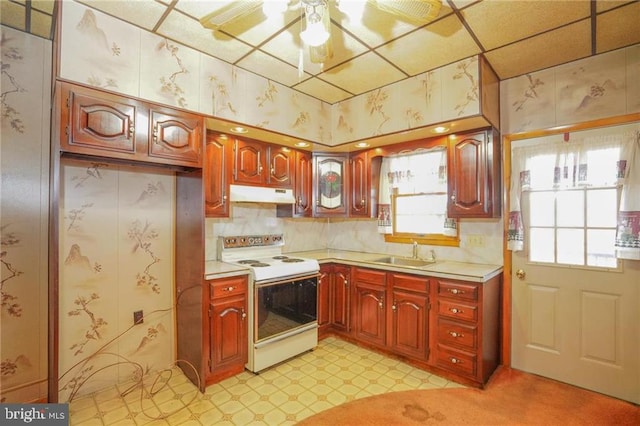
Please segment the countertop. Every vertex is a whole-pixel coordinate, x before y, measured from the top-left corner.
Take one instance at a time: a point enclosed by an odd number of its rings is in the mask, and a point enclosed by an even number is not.
[[[417,267],[376,262],[375,260],[392,255],[377,253],[368,253],[327,249],[310,251],[282,253],[292,257],[298,256],[318,260],[320,264],[334,262],[356,266],[435,277],[463,280],[477,282],[485,282],[502,272],[503,267],[499,265],[480,264],[443,260],[439,260],[424,266]],[[205,279],[212,279],[250,273],[248,268],[219,261],[207,261],[205,265]]]

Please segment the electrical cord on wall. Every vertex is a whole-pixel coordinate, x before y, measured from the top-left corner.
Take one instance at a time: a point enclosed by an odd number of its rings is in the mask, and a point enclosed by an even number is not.
[[[153,397],[158,393],[163,390],[173,375],[173,369],[169,368],[158,370],[149,390],[145,390],[144,381],[145,374],[143,366],[139,363],[131,360],[119,354],[108,352],[103,352],[106,348],[126,334],[137,325],[144,320],[141,318],[132,325],[108,341],[95,351],[66,370],[58,379],[59,382],[70,372],[74,370],[78,367],[82,369],[90,361],[101,355],[106,355],[113,356],[122,360],[101,367],[87,376],[76,385],[68,397],[69,402],[73,401],[80,389],[93,377],[97,374],[109,368],[127,364],[131,365],[136,369],[139,374],[135,374],[136,380],[130,387],[120,393],[120,397],[124,397],[138,388],[140,389],[140,400],[141,412],[150,419],[157,420],[165,419],[187,407],[196,400],[201,384],[201,378],[197,370],[193,364],[186,360],[178,359],[174,361],[173,366],[179,366],[180,363],[187,365],[192,369],[197,380],[196,391],[191,399],[182,407],[169,412],[163,413],[158,406],[159,415],[153,415],[149,414],[142,403],[146,396],[153,401]],[[155,314],[162,314],[176,310],[181,296],[188,290],[195,288],[200,288],[199,284],[183,289],[177,296],[175,304],[170,308],[160,309],[152,311],[147,316],[152,316]],[[166,371],[170,375],[160,384],[161,378]]]

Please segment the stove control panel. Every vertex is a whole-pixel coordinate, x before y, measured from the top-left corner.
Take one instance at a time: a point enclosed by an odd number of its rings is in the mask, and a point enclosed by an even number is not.
[[[223,249],[235,248],[250,247],[277,246],[284,246],[284,239],[282,234],[274,234],[272,235],[261,235],[239,236],[233,236],[221,237]]]

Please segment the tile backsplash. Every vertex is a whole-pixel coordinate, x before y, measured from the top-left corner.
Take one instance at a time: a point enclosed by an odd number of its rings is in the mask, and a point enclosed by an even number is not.
[[[285,240],[284,252],[292,252],[327,249],[345,250],[410,256],[412,249],[409,244],[386,243],[383,236],[377,232],[377,221],[372,219],[308,218],[299,219],[277,218],[275,205],[267,204],[233,203],[230,218],[226,219],[206,219],[206,242],[205,259],[214,261],[217,257],[217,238],[221,236],[280,233],[284,234]],[[466,262],[503,265],[502,251],[503,247],[503,223],[501,219],[487,220],[464,220],[459,224],[461,238],[460,247],[419,246],[420,257],[429,257],[431,248],[435,251],[437,258]],[[472,245],[470,236],[475,237]]]

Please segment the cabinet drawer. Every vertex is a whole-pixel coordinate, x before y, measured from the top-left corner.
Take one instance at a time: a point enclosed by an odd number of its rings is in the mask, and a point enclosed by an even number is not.
[[[384,285],[386,281],[386,272],[368,269],[356,268],[354,274],[353,280],[357,282],[366,282],[375,284]]]
[[[440,319],[438,322],[438,341],[448,345],[458,345],[468,349],[475,350],[477,347],[477,327]]]
[[[246,278],[242,277],[242,278],[231,279],[217,280],[213,280],[209,281],[210,289],[210,293],[211,299],[214,299],[226,297],[233,296],[246,293],[247,289],[247,282]]]
[[[444,316],[461,320],[477,322],[477,312],[478,310],[476,306],[469,305],[458,303],[454,301],[440,300],[438,303],[438,315]]]
[[[477,359],[476,355],[456,350],[452,348],[441,345],[438,345],[437,364],[440,367],[467,375],[474,376],[476,375],[477,367]]]
[[[438,292],[439,296],[463,300],[478,301],[478,290],[479,286],[477,285],[470,284],[453,281],[439,280],[438,283]]]
[[[423,293],[428,293],[429,289],[429,279],[415,276],[397,274],[393,274],[392,277],[393,288]]]

